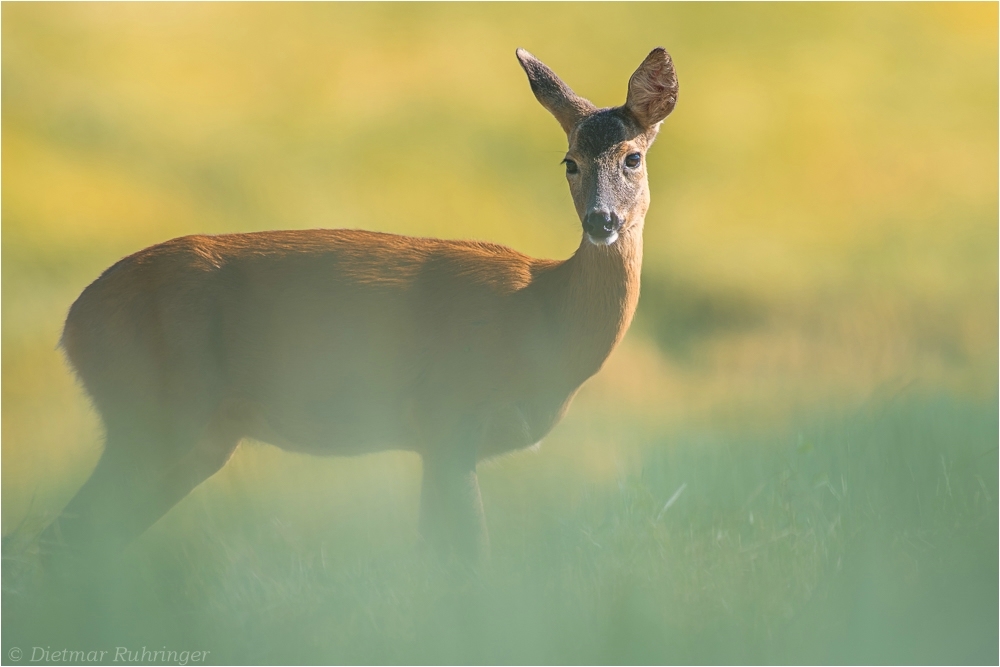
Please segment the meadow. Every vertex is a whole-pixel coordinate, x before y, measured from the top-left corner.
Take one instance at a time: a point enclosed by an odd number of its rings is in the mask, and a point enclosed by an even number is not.
[[[12,649],[114,650],[117,646],[209,652],[208,663],[691,663],[997,663],[998,657],[998,57],[996,4],[943,4],[6,4],[2,11],[2,399],[3,663],[16,663]],[[458,578],[421,550],[415,524],[421,462],[407,453],[317,460],[246,441],[229,464],[145,533],[101,584],[51,580],[41,573],[35,536],[82,484],[101,451],[101,424],[56,347],[66,310],[82,289],[118,257],[182,234],[339,226],[499,242],[536,256],[567,257],[581,237],[560,164],[566,142],[556,122],[535,102],[513,52],[523,45],[599,106],[621,104],[629,74],[656,44],[672,52],[680,82],[680,100],[648,157],[653,204],[646,222],[642,294],[637,319],[624,342],[537,452],[519,453],[479,466],[493,555],[489,569]]]

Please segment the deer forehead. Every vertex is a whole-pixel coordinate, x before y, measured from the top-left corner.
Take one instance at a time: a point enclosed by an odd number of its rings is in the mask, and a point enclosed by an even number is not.
[[[619,108],[613,108],[599,111],[582,120],[575,129],[570,144],[570,151],[577,154],[581,157],[594,159],[609,153],[616,155],[627,151],[645,148],[645,133],[641,127]]]

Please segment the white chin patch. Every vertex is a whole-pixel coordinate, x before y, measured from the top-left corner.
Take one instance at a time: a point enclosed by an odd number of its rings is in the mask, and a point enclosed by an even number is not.
[[[589,242],[598,246],[609,246],[615,243],[619,236],[618,232],[612,232],[607,238],[596,238],[587,233],[586,236]]]

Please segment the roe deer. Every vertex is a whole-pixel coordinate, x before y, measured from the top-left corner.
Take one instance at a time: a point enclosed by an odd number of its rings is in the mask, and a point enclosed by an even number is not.
[[[495,244],[408,237],[356,230],[307,230],[182,237],[147,248],[117,262],[84,290],[69,311],[62,337],[64,351],[100,414],[107,432],[104,452],[89,479],[42,538],[95,556],[126,545],[225,463],[245,436],[294,451],[341,456],[401,448],[419,453],[424,465],[419,529],[426,539],[446,554],[473,561],[488,549],[476,471],[477,461],[537,443],[560,420],[581,384],[599,370],[628,328],[638,301],[644,218],[649,204],[645,154],[676,101],[678,86],[670,55],[654,48],[631,77],[624,106],[600,109],[577,95],[546,66],[521,48],[516,53],[538,101],[553,114],[568,136],[565,171],[583,233],[577,252],[565,261],[535,259]]]

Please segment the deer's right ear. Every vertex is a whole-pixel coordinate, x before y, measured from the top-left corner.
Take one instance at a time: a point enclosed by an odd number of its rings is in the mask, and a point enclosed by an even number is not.
[[[596,107],[587,100],[577,95],[550,69],[526,50],[519,48],[516,52],[517,57],[527,75],[533,92],[537,99],[556,119],[568,135],[575,125],[584,117],[595,111]]]

